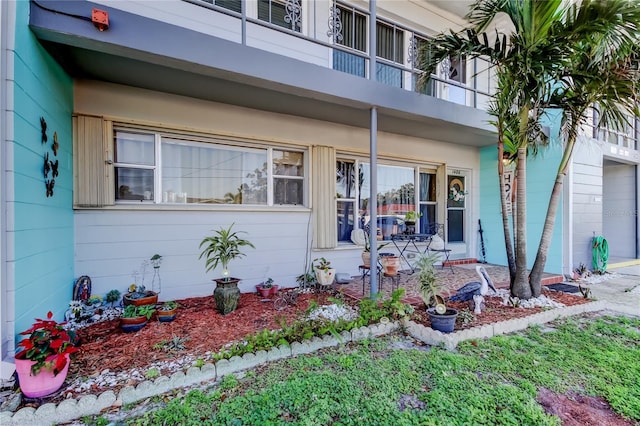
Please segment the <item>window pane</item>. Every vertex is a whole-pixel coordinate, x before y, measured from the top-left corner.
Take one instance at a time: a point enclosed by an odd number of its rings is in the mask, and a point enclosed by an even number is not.
[[[357,176],[356,177],[355,162],[337,161],[336,174],[336,184],[337,198],[351,198],[355,196],[355,188]]]
[[[303,153],[297,152],[273,150],[273,172],[275,175],[290,176],[304,176],[304,170]]]
[[[420,173],[420,201],[436,201],[436,175],[433,173]]]
[[[419,233],[428,234],[433,234],[437,232],[436,225],[436,204],[420,204],[420,210],[421,216],[419,222]]]
[[[154,186],[154,171],[150,169],[126,168],[120,167],[115,167],[116,195],[116,200],[153,200]]]
[[[378,166],[377,214],[378,218],[378,227],[382,229],[383,239],[390,239],[391,234],[404,232],[405,228],[404,221],[404,214],[408,211],[415,210],[415,192],[413,180],[414,178],[414,172],[412,168],[391,166]],[[369,220],[368,204],[369,184],[368,180],[369,168],[369,164],[363,164],[364,183],[362,187],[362,192],[367,198],[362,200],[361,206],[367,209],[363,211],[366,216],[364,222],[366,225]]]
[[[300,32],[300,24],[290,19],[291,22],[287,22],[286,16],[287,14],[285,4],[274,0],[259,0],[258,5],[258,19],[289,29]]]
[[[274,181],[274,203],[281,205],[303,205],[303,191],[304,181],[300,179],[288,179],[276,178]]]
[[[244,204],[267,204],[267,178],[266,169],[267,159],[265,150],[234,149],[229,147],[212,146],[205,144],[196,144],[166,139],[162,143],[162,176],[163,200],[169,200],[177,196],[189,203]]]
[[[343,242],[351,241],[351,232],[354,228],[354,216],[355,218],[354,205],[355,203],[352,201],[337,201],[337,223],[338,241],[345,241]]]
[[[240,13],[241,11],[241,0],[215,0],[215,4],[221,7]]]
[[[377,42],[377,56],[399,63],[403,63],[403,34],[392,26],[379,22],[376,24]]]
[[[456,56],[450,56],[449,76],[448,74],[449,79],[461,83],[466,84],[466,60],[464,57]]]
[[[115,133],[115,153],[116,163],[123,163],[143,165],[154,165],[155,161],[154,134],[140,134],[118,131]]]
[[[448,242],[460,242],[464,241],[464,210],[456,210],[448,209]]]
[[[342,39],[335,37],[335,43],[364,52],[366,51],[367,31],[367,20],[366,16],[352,10],[341,7],[338,7],[340,24],[342,24],[342,32],[341,30]]]
[[[448,187],[449,189],[447,206],[450,207],[463,208],[465,205],[466,188],[465,187],[465,176],[459,176],[449,175],[448,178]]]

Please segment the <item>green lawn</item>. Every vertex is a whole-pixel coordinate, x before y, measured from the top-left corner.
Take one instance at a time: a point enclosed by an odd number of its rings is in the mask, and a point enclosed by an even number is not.
[[[240,379],[230,375],[207,391],[192,391],[165,404],[164,408],[130,420],[129,424],[144,425],[203,424],[226,425],[269,425],[274,424],[327,425],[558,425],[559,418],[546,415],[535,399],[538,387],[545,387],[561,393],[571,390],[584,394],[603,396],[618,414],[640,422],[640,319],[602,317],[597,319],[573,318],[554,323],[555,331],[532,327],[520,334],[464,343],[455,354],[436,347],[429,351],[393,349],[393,341],[403,340],[403,336],[391,336],[348,345],[314,354],[280,361],[250,372]]]

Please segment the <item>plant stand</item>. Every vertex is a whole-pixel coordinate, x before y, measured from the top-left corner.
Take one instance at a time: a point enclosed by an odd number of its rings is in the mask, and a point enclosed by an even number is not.
[[[241,279],[233,278],[220,278],[214,280],[216,283],[216,287],[214,291],[214,297],[218,311],[223,315],[226,315],[235,310],[240,297],[240,291],[238,287],[238,283]]]

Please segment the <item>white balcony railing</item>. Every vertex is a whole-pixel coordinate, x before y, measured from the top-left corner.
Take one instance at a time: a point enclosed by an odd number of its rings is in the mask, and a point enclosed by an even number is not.
[[[471,107],[486,110],[491,96],[495,89],[493,72],[488,62],[481,58],[468,59],[452,58],[443,62],[426,85],[418,85],[420,75],[425,73],[418,68],[423,45],[429,37],[410,28],[377,16],[377,37],[376,76],[368,76],[370,56],[368,50],[369,10],[339,1],[301,0],[259,0],[253,3],[240,0],[183,0],[207,9],[211,15],[206,21],[224,28],[215,34],[236,42],[377,81],[406,90],[414,91]]]

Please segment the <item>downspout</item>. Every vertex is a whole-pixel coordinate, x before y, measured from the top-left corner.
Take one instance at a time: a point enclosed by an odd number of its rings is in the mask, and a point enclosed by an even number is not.
[[[370,212],[369,232],[371,257],[372,261],[370,271],[370,294],[371,298],[375,298],[378,292],[378,278],[377,261],[378,257],[377,238],[377,106],[372,106],[370,112],[370,200],[369,204]],[[369,80],[375,80],[376,76],[376,54],[377,50],[376,29],[376,0],[370,0],[369,5],[370,12],[369,27]]]
[[[245,1],[241,1],[241,42],[243,46],[246,46],[246,3]]]

